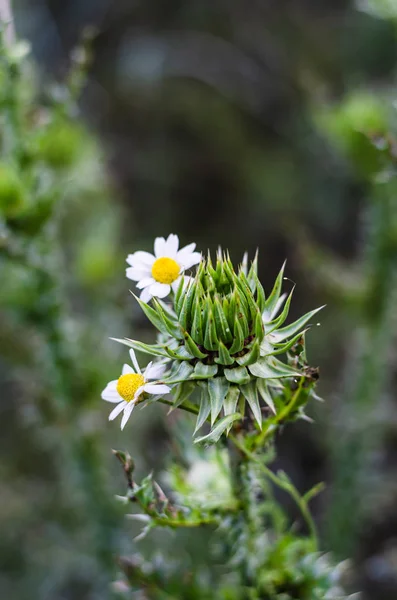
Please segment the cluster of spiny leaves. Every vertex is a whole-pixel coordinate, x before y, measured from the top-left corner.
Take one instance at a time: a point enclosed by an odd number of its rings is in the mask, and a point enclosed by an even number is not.
[[[119,340],[135,349],[170,361],[170,369],[165,380],[167,384],[175,386],[174,407],[179,406],[189,398],[196,389],[200,390],[199,411],[196,427],[196,432],[209,418],[213,427],[210,436],[198,439],[213,442],[236,421],[243,417],[247,401],[259,428],[262,424],[262,413],[261,400],[274,412],[274,388],[278,392],[280,380],[299,377],[303,374],[297,369],[279,360],[276,356],[285,354],[295,345],[305,332],[305,326],[319,309],[311,311],[290,325],[284,326],[290,307],[292,292],[287,296],[281,293],[284,271],[283,265],[268,298],[257,276],[257,258],[253,261],[249,271],[244,262],[236,272],[229,257],[218,254],[215,266],[209,257],[201,262],[195,276],[185,288],[181,282],[171,306],[154,297],[152,307],[137,299],[143,311],[159,332],[158,343],[150,345],[134,340]],[[223,419],[219,418],[223,409]]]

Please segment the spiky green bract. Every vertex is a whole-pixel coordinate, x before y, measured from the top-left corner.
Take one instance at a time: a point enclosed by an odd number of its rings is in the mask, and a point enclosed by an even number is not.
[[[282,293],[284,264],[277,277],[270,295],[266,296],[257,274],[257,256],[248,269],[246,260],[236,271],[227,254],[218,253],[215,265],[209,257],[200,263],[195,277],[185,286],[182,280],[170,306],[155,298],[150,306],[137,299],[144,313],[159,332],[157,344],[151,345],[128,339],[119,341],[139,351],[170,360],[170,367],[165,382],[175,387],[175,407],[183,406],[183,402],[197,390],[198,416],[196,431],[207,421],[211,421],[212,432],[195,440],[209,443],[217,441],[223,432],[227,433],[233,424],[244,418],[245,413],[252,415],[258,429],[262,429],[262,421],[280,409],[280,402],[275,402],[275,396],[283,398],[283,382],[290,388],[288,380],[298,380],[305,376],[301,362],[286,363],[279,360],[278,355],[287,354],[300,342],[310,320],[320,309],[313,310],[286,327],[293,291],[288,295]]]

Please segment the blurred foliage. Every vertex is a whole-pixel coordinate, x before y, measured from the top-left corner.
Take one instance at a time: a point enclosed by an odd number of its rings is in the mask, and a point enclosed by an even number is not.
[[[123,258],[132,248],[149,247],[154,236],[177,230],[203,247],[229,246],[234,257],[261,246],[261,276],[267,287],[286,256],[293,279],[299,281],[295,316],[318,304],[328,303],[319,327],[311,332],[310,351],[321,366],[320,394],[328,398],[327,405],[312,409],[319,429],[302,423],[279,437],[280,466],[292,473],[298,489],[308,489],[315,481],[327,479],[328,492],[313,503],[320,526],[342,558],[355,546],[355,589],[365,589],[366,600],[393,600],[397,593],[396,443],[394,278],[396,226],[394,171],[396,31],[394,3],[378,0],[353,3],[342,0],[276,2],[139,2],[102,0],[41,1],[14,0],[17,29],[31,41],[40,72],[31,61],[23,70],[16,56],[1,59],[2,82],[16,77],[23,136],[17,136],[4,125],[12,116],[8,85],[2,85],[1,164],[2,195],[0,316],[1,433],[1,596],[22,599],[107,598],[114,556],[93,558],[92,548],[131,555],[134,545],[121,532],[111,494],[124,489],[107,448],[124,446],[144,464],[161,473],[170,444],[168,431],[159,422],[157,409],[138,410],[129,441],[108,424],[98,396],[105,383],[117,373],[118,349],[106,341],[106,335],[123,335],[131,305],[121,301]],[[144,590],[148,571],[158,573],[161,589],[163,582],[161,547],[169,556],[167,587],[172,597],[184,582],[183,597],[198,597],[196,578],[207,581],[211,598],[215,582],[205,565],[213,561],[215,571],[222,569],[204,531],[198,533],[193,546],[189,535],[154,536],[139,543],[145,561],[128,555],[120,565]],[[94,59],[81,101],[85,124],[63,86],[43,85],[51,79],[67,80],[71,54],[86,24],[95,24],[100,32],[94,43]],[[97,530],[97,498],[107,505],[99,510],[113,521],[107,532]],[[61,304],[61,332],[48,318]],[[101,466],[96,481],[85,480],[93,465]],[[109,170],[117,184],[118,193],[107,184]],[[93,129],[101,135],[102,144],[96,142]],[[144,324],[136,319],[133,334]],[[294,507],[285,500],[286,508],[294,515]],[[18,139],[23,148],[10,148]],[[233,597],[233,584],[224,591]]]

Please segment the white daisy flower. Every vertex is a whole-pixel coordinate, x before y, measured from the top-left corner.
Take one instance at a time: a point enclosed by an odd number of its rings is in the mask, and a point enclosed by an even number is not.
[[[130,355],[134,369],[125,363],[122,370],[122,375],[116,380],[110,381],[100,396],[106,401],[118,404],[109,415],[109,420],[115,419],[122,411],[124,412],[121,423],[121,429],[123,430],[136,404],[142,395],[144,393],[156,395],[164,395],[170,391],[170,387],[157,381],[148,383],[148,380],[158,380],[163,374],[166,369],[166,365],[149,363],[143,374],[139,367],[134,351],[131,348]]]
[[[170,234],[166,240],[162,237],[156,238],[154,244],[154,255],[143,251],[138,251],[132,254],[127,257],[127,263],[131,266],[126,269],[126,275],[130,279],[137,282],[138,289],[142,289],[140,297],[144,302],[147,302],[153,297],[163,298],[169,294],[172,289],[176,291],[185,270],[199,263],[201,259],[201,254],[195,251],[196,244],[192,243],[178,250],[179,246],[179,240],[178,236],[174,234]],[[184,282],[187,283],[190,278],[184,276]]]

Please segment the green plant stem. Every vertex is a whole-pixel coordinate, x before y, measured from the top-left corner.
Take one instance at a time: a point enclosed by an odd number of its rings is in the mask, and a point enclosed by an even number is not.
[[[297,388],[292,397],[290,402],[276,415],[266,421],[263,425],[262,431],[256,435],[254,448],[257,448],[263,446],[277,430],[277,426],[287,420],[289,416],[293,413],[300,399],[300,395],[302,391],[305,379],[302,377]]]
[[[318,551],[318,536],[316,526],[306,502],[295,487],[290,482],[286,482],[279,477],[260,460],[260,458],[246,448],[243,443],[239,441],[237,437],[233,435],[229,435],[229,438],[233,443],[247,458],[258,466],[269,480],[275,485],[290,495],[300,510],[309,530],[313,546],[313,551]]]
[[[178,409],[181,409],[193,414],[197,415],[199,411],[198,407],[197,407],[192,403],[188,401],[184,401],[181,405],[178,406]],[[168,406],[173,407],[174,405],[175,404],[171,401],[163,398],[161,398],[157,401]]]

